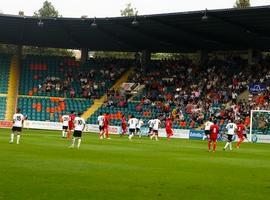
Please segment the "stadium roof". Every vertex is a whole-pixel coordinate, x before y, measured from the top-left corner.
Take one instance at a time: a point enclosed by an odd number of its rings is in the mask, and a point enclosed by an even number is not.
[[[210,10],[206,11],[207,20],[202,20],[202,16],[205,16],[205,11],[198,11],[162,14],[153,15],[137,16],[137,25],[132,24],[134,17],[96,18],[96,27],[91,26],[94,20],[93,18],[44,18],[40,19],[36,17],[18,16],[0,14],[0,43],[17,44],[47,47],[72,48],[76,49],[83,48],[88,48],[89,50],[120,51],[133,51],[148,50],[152,52],[164,52],[193,51],[202,49],[211,50],[241,50],[251,48],[266,50],[270,50],[270,6],[264,6],[262,7],[254,7],[243,9],[232,9]],[[42,27],[37,25],[40,20],[44,23]]]

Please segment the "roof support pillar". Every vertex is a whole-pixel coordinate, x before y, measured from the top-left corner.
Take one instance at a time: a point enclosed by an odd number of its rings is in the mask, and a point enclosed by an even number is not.
[[[150,64],[151,58],[151,52],[147,50],[143,50],[141,54],[141,66],[145,66],[149,64]]]
[[[199,63],[203,64],[207,62],[208,60],[208,51],[206,50],[199,50],[198,53],[198,59]]]
[[[81,64],[85,64],[88,59],[88,49],[87,48],[83,48],[82,50],[81,48],[81,59],[80,60]]]
[[[247,55],[248,61],[248,65],[251,65],[252,64],[253,56],[253,49],[249,48],[248,51],[248,57]]]

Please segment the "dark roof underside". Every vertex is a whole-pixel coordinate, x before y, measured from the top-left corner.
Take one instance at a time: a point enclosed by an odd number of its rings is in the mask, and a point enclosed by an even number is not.
[[[0,15],[0,42],[5,43],[47,47],[72,48],[76,49],[83,48],[87,48],[91,50],[116,51],[133,51],[148,50],[152,52],[177,52],[182,51],[189,52],[203,49],[208,50],[241,50],[251,48],[265,50],[270,50],[270,6],[264,6],[245,9],[228,9],[207,11],[208,21],[201,21],[205,11],[186,12],[166,14],[137,16],[138,26],[132,26],[133,17],[101,18],[96,19],[97,27],[90,27],[94,19],[59,18],[55,19],[51,18],[43,18],[44,27],[37,26],[38,19],[34,17],[26,17],[6,15]]]

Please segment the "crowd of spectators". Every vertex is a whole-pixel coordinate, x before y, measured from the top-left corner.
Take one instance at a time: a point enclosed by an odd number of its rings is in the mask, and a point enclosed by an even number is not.
[[[173,116],[178,119],[181,123],[186,120],[185,115],[190,119],[192,123],[196,122],[201,124],[210,116],[214,116],[221,120],[231,119],[235,120],[248,118],[251,109],[269,109],[270,61],[269,57],[259,59],[251,65],[247,65],[246,61],[238,57],[232,58],[227,58],[222,60],[214,57],[208,61],[208,63],[200,66],[193,64],[191,60],[186,59],[180,60],[165,60],[158,62],[154,62],[148,67],[137,69],[135,73],[130,77],[130,82],[138,82],[145,85],[145,89],[139,98],[140,102],[138,106],[143,105],[151,105],[159,109],[161,114],[172,112]],[[261,83],[266,85],[266,91],[256,94],[250,94],[249,101],[237,101],[237,97],[244,91],[249,89],[249,84]]]
[[[93,59],[88,61],[85,65],[81,66],[76,62],[61,62],[59,68],[62,75],[58,77],[54,76],[49,76],[44,79],[38,86],[38,90],[49,93],[53,91],[59,94],[64,97],[68,97],[75,98],[73,97],[82,98],[88,98],[95,99],[99,98],[106,93],[106,92],[112,85],[121,75],[129,66],[129,61],[114,59]]]

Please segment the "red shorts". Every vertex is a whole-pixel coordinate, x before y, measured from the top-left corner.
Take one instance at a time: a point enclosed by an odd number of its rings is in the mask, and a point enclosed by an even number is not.
[[[218,135],[219,134],[210,134],[210,140],[216,142]]]
[[[244,135],[241,133],[237,133],[238,138],[241,138],[239,139],[244,138]]]
[[[74,124],[72,123],[70,123],[68,124],[69,130],[73,130],[74,128]]]
[[[126,133],[127,129],[126,123],[125,125],[122,125],[122,129],[123,133]]]
[[[167,136],[168,135],[173,135],[173,133],[172,129],[166,129]]]

